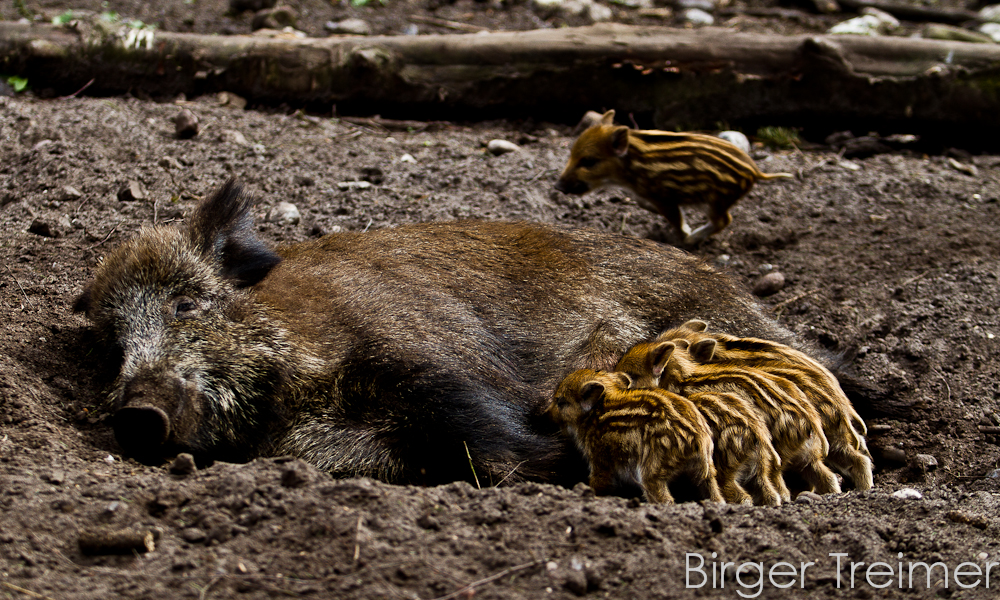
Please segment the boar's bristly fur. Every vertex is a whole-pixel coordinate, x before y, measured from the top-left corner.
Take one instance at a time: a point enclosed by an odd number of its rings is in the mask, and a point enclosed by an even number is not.
[[[597,232],[523,223],[462,222],[413,225],[364,233],[343,233],[271,250],[257,237],[251,223],[251,201],[237,183],[229,182],[197,208],[185,225],[146,228],[106,256],[75,308],[85,311],[102,339],[121,355],[121,370],[108,398],[117,438],[126,453],[156,458],[180,450],[233,461],[280,453],[300,456],[332,474],[370,476],[394,482],[433,483],[473,477],[468,458],[485,484],[529,478],[554,481],[584,477],[585,464],[540,412],[567,372],[582,368],[610,370],[629,346],[698,315],[737,333],[792,343],[788,333],[763,313],[749,294],[693,256],[652,242]]]

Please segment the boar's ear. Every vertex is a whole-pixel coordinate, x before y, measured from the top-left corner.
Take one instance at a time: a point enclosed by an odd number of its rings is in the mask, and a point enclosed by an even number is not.
[[[661,376],[665,368],[676,347],[676,340],[669,342],[663,342],[656,345],[649,353],[649,365],[654,376]]]
[[[615,110],[612,109],[607,111],[602,115],[600,123],[603,125],[612,125],[614,121],[615,114]]]
[[[250,211],[253,199],[235,179],[230,179],[211,196],[197,207],[189,222],[188,229],[191,239],[204,254],[220,263],[222,276],[233,281],[239,287],[250,286],[262,280],[281,259],[255,235]]]
[[[600,381],[593,380],[586,383],[581,387],[580,396],[580,406],[583,413],[589,413],[600,401],[605,391],[604,385]]]
[[[682,324],[680,328],[690,331],[697,332],[701,332],[707,330],[708,324],[704,321],[696,319],[692,319]]]
[[[611,142],[612,150],[617,157],[624,157],[628,152],[629,143],[628,138],[628,128],[624,126],[615,127],[611,134]]]
[[[694,343],[690,348],[690,353],[695,360],[700,363],[706,363],[712,360],[717,346],[716,340],[712,339],[705,339]]]
[[[612,374],[618,379],[618,380],[624,389],[628,389],[632,387],[633,381],[631,377],[627,373],[623,372],[616,372]]]
[[[74,313],[88,312],[91,306],[92,290],[91,286],[88,285],[80,295],[74,302],[72,309]]]

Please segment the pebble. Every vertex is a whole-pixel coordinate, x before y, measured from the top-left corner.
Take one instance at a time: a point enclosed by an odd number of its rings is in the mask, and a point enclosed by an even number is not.
[[[227,106],[239,110],[244,110],[249,102],[243,97],[228,91],[222,91],[217,94],[216,99],[220,106]]]
[[[714,24],[714,17],[709,13],[698,8],[692,8],[681,11],[681,18],[687,23],[702,26],[710,26]]]
[[[411,155],[407,153],[405,154],[404,154],[399,158],[399,162],[406,163],[415,163],[417,162],[415,158]]]
[[[949,166],[958,171],[974,177],[978,175],[978,170],[975,165],[963,163],[950,156],[948,162]]]
[[[877,17],[873,15],[862,15],[837,24],[830,28],[827,33],[838,35],[859,35],[878,36],[884,33],[886,25]]]
[[[145,189],[137,179],[130,181],[118,191],[117,196],[118,200],[124,202],[144,200],[147,196]]]
[[[275,6],[272,8],[267,8],[257,11],[254,16],[252,22],[251,30],[269,29],[278,30],[288,27],[295,27],[297,23],[298,13],[291,6]]]
[[[180,161],[175,158],[171,156],[163,156],[158,162],[159,166],[166,169],[171,169],[180,170],[184,168]]]
[[[180,139],[189,139],[197,135],[199,131],[199,120],[196,114],[188,109],[183,109],[174,117],[175,131],[176,137]]]
[[[994,22],[985,23],[979,27],[979,31],[984,34],[989,36],[992,40],[996,42],[1000,42],[1000,23]]]
[[[716,8],[716,4],[715,0],[677,0],[674,5],[678,9],[698,9],[707,12],[713,12]]]
[[[1000,23],[1000,4],[987,5],[980,9],[978,15],[981,20],[996,23]]]
[[[488,151],[495,155],[500,155],[516,151],[520,149],[518,145],[508,141],[500,139],[489,140],[487,147]]]
[[[366,36],[371,35],[373,31],[371,25],[367,22],[361,19],[353,18],[340,21],[329,21],[325,23],[324,28],[332,34],[341,34]]]
[[[720,132],[718,135],[719,138],[729,142],[736,146],[745,152],[749,154],[751,150],[751,145],[746,135],[738,131],[734,131],[733,130]]]
[[[795,503],[805,504],[809,504],[823,501],[823,499],[820,495],[810,491],[803,491],[795,498]]]
[[[759,279],[753,286],[753,293],[759,297],[763,297],[771,295],[780,291],[784,288],[786,283],[784,275],[776,270],[768,273]]]
[[[339,182],[337,185],[338,189],[343,190],[347,190],[356,189],[358,190],[371,188],[373,183],[366,181],[346,181],[344,182]]]
[[[79,199],[83,196],[82,192],[71,186],[66,185],[61,188],[61,193],[60,200],[65,201],[75,200]]]
[[[169,466],[169,472],[176,475],[185,476],[190,474],[196,471],[196,464],[192,455],[188,453],[179,453]]]
[[[994,43],[993,38],[988,35],[958,27],[940,24],[927,24],[921,32],[921,37],[927,39],[958,41],[976,43]]]
[[[190,543],[195,543],[195,544],[204,542],[207,538],[207,534],[202,529],[194,527],[191,527],[181,530],[181,537],[186,541]]]
[[[295,225],[299,223],[301,219],[301,215],[298,209],[294,204],[287,202],[280,202],[267,213],[267,221],[286,225]]]
[[[934,456],[927,454],[917,454],[914,458],[914,465],[924,471],[934,471],[938,466],[938,461]]]
[[[923,496],[918,490],[910,488],[903,488],[892,493],[892,497],[903,500],[919,500],[923,498]]]
[[[901,449],[892,446],[888,446],[882,450],[882,457],[885,461],[903,464],[907,462],[906,452]]]
[[[219,137],[220,141],[227,143],[231,143],[243,146],[248,146],[249,144],[247,140],[243,134],[236,130],[227,129],[220,132]]]
[[[888,33],[894,31],[900,27],[900,22],[891,14],[873,7],[865,7],[860,11],[861,15],[873,16],[878,19],[881,25],[881,33]]]
[[[1000,469],[994,469],[987,474],[987,478],[991,478],[994,479],[1000,478]]]

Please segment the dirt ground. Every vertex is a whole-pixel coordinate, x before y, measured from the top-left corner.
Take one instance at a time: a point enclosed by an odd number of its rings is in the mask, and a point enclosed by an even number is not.
[[[856,374],[913,406],[891,414],[863,405],[877,467],[874,491],[802,499],[779,508],[716,506],[695,502],[662,507],[622,498],[598,498],[582,483],[571,489],[531,483],[482,490],[463,482],[430,489],[396,486],[368,480],[336,480],[295,459],[273,458],[177,473],[123,458],[97,406],[109,375],[92,348],[88,324],[70,308],[101,255],[144,225],[178,220],[227,177],[238,176],[259,196],[258,229],[273,243],[300,241],[328,233],[461,218],[517,219],[584,226],[670,243],[679,241],[666,224],[620,191],[571,198],[552,189],[573,141],[570,125],[527,121],[453,124],[396,130],[281,109],[239,110],[212,97],[183,102],[202,120],[198,137],[177,140],[172,119],[182,106],[123,98],[40,99],[30,93],[0,98],[0,303],[6,323],[0,338],[0,598],[438,598],[907,597],[993,598],[1000,583],[1000,504],[1000,322],[1000,236],[1000,155],[970,155],[959,148],[927,155],[919,149],[841,158],[834,148],[807,143],[804,150],[754,149],[761,170],[794,172],[795,179],[760,184],[734,209],[734,223],[695,252],[752,286],[767,272],[783,273],[786,287],[762,300],[788,328],[852,360]],[[297,3],[307,33],[323,36],[322,22],[354,15],[370,19],[377,32],[400,33],[412,13],[494,27],[522,28],[563,24],[523,3],[401,3],[355,7],[312,0]],[[249,14],[225,16],[225,1],[109,2],[104,7],[169,30],[249,32]],[[81,551],[88,535],[108,529],[155,533],[153,552],[93,555]],[[801,19],[740,17],[730,26],[779,31],[821,30],[843,17],[802,13]],[[303,217],[295,226],[266,221],[270,210],[280,201],[294,202]],[[484,146],[492,138],[516,142],[521,150],[493,157]],[[27,6],[57,14],[67,3],[45,0]],[[712,579],[721,562],[732,563],[724,578]],[[80,2],[74,5],[102,11],[101,2]],[[633,13],[614,3],[620,21]],[[929,577],[918,562],[938,564]],[[760,580],[754,563],[774,575]],[[138,199],[118,193],[132,184]],[[18,18],[6,4],[0,18]]]

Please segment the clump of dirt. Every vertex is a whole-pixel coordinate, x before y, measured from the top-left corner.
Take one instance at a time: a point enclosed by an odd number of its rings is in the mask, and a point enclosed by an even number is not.
[[[992,596],[986,578],[956,576],[959,564],[998,561],[1000,352],[1000,244],[993,225],[1000,219],[1000,155],[897,153],[845,160],[831,150],[791,151],[753,150],[761,170],[794,172],[796,179],[761,183],[735,207],[732,226],[695,251],[750,286],[768,273],[781,272],[785,286],[762,300],[787,327],[850,362],[858,377],[895,394],[893,411],[863,405],[877,468],[874,491],[802,499],[779,508],[683,504],[657,507],[633,499],[596,497],[583,483],[572,489],[530,483],[482,490],[462,482],[435,488],[401,487],[365,480],[335,480],[297,460],[279,458],[201,468],[142,465],[122,456],[97,407],[109,373],[92,348],[88,324],[70,308],[101,255],[144,225],[181,220],[201,198],[230,176],[238,176],[262,199],[257,211],[260,234],[272,243],[301,241],[327,233],[463,218],[518,219],[583,226],[671,243],[679,241],[670,226],[619,191],[570,198],[552,189],[573,140],[569,127],[536,122],[443,123],[421,130],[394,130],[294,112],[253,112],[205,98],[167,105],[126,98],[41,100],[30,95],[0,98],[0,246],[3,253],[0,298],[7,320],[0,339],[0,588],[6,597],[59,598],[474,597],[672,597],[686,593],[726,597],[759,591],[753,563],[793,574],[761,579],[762,596],[840,594],[887,594]],[[112,10],[163,10],[166,26],[180,29],[190,9],[194,24],[222,30],[206,6],[223,14],[225,2],[108,3]],[[83,533],[111,530],[153,535],[153,551],[85,554],[78,543]],[[176,139],[172,119],[183,107],[200,117],[200,133],[191,139]],[[296,204],[302,218],[295,224],[265,218],[280,201]],[[317,19],[384,9],[300,3],[328,10]],[[492,138],[515,142],[521,150],[494,157],[484,146]],[[943,563],[928,580],[919,566],[910,585],[904,574],[916,562]],[[866,569],[879,560],[905,577],[866,576]],[[488,7],[460,2],[440,8],[487,12]],[[722,579],[713,579],[721,562],[734,563]],[[133,15],[153,23],[153,13]]]

